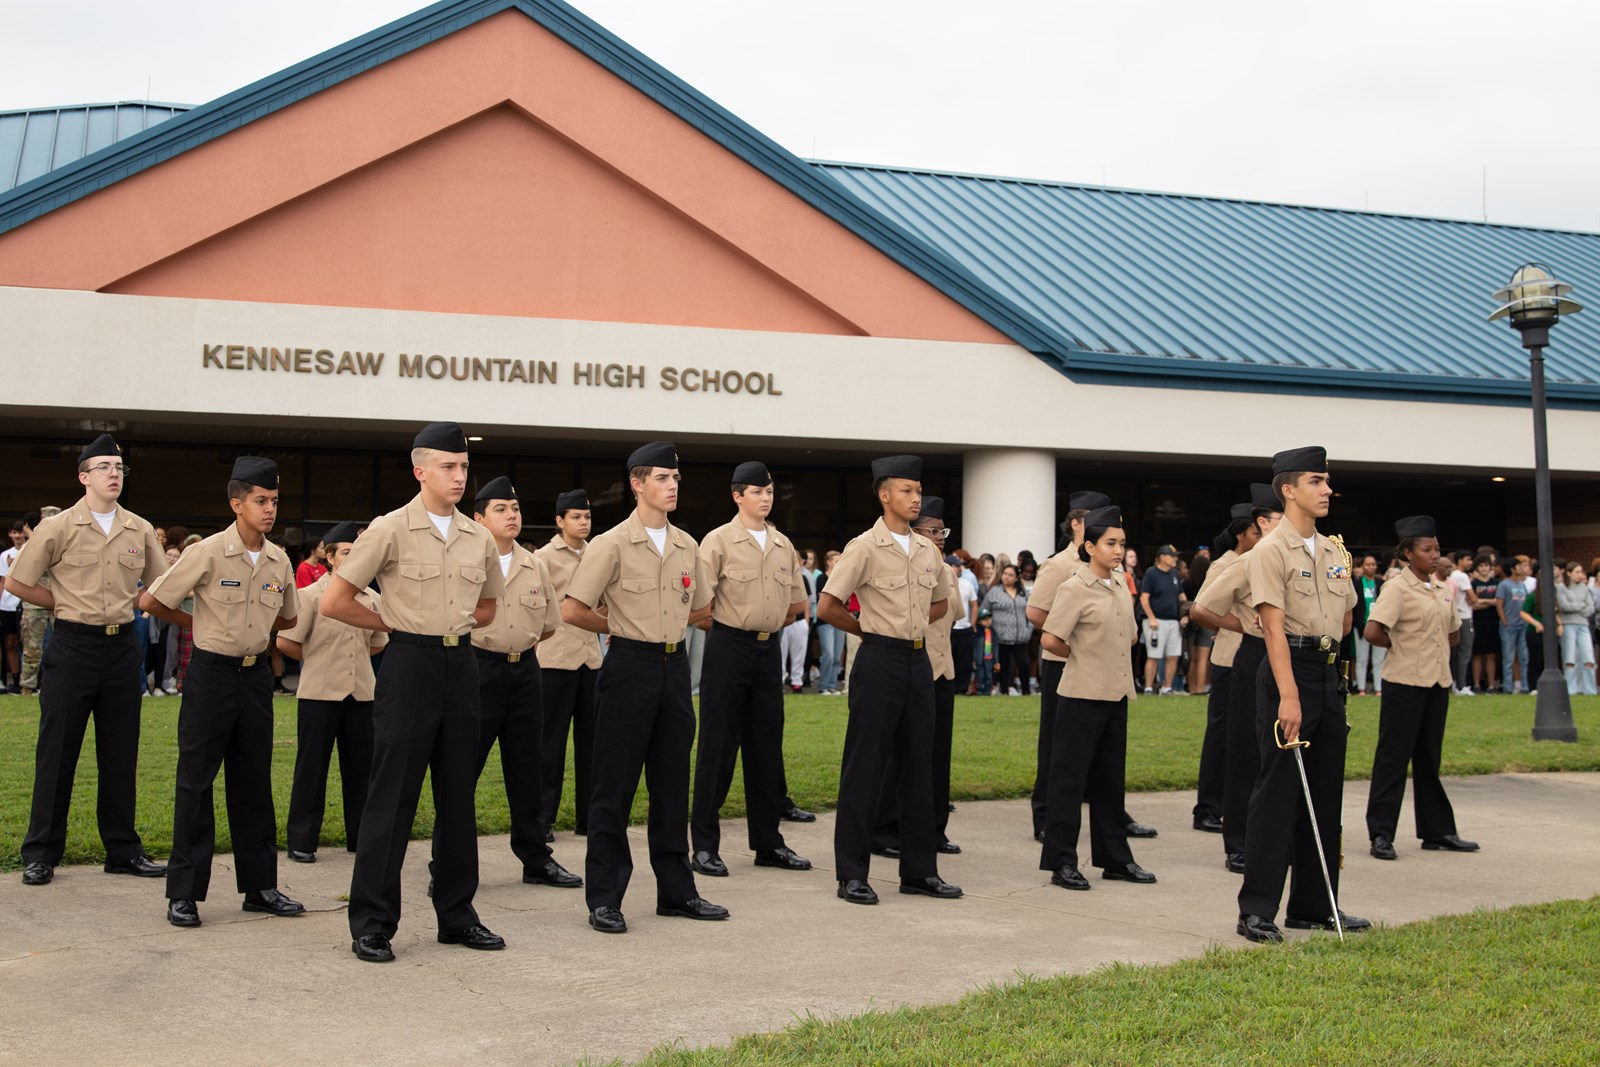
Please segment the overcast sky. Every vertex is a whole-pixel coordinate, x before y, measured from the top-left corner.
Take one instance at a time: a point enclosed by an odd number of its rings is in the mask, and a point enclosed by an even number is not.
[[[1471,219],[1483,218],[1485,165],[1489,221],[1600,231],[1600,139],[1595,138],[1600,5],[1570,4],[1530,13],[1480,0],[1342,0],[1326,3],[1255,0],[1159,0],[1147,3],[907,0],[578,0],[579,9],[787,148],[803,156]],[[0,3],[0,110],[146,97],[198,105],[418,9],[418,0],[284,0],[248,5],[229,0],[62,0]]]

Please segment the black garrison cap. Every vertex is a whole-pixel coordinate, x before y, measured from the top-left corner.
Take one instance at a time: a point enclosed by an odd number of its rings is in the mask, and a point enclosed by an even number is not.
[[[82,450],[78,458],[80,464],[100,456],[121,456],[122,451],[110,434],[102,434]]]
[[[645,467],[677,468],[680,462],[674,443],[666,441],[657,441],[638,447],[629,457],[626,464],[626,470],[631,472],[634,468]]]
[[[1094,508],[1084,519],[1085,530],[1095,527],[1123,527],[1121,507],[1111,504]]]
[[[934,496],[924,496],[921,501],[921,506],[918,519],[936,519],[943,522],[945,518],[945,502],[942,497]]]
[[[1271,470],[1274,476],[1284,473],[1295,472],[1328,473],[1327,450],[1320,446],[1306,446],[1276,453],[1273,457]]]
[[[766,465],[759,461],[749,461],[740,464],[734,469],[731,484],[738,485],[764,486],[772,483],[773,479]]]
[[[1282,504],[1270,484],[1266,483],[1250,483],[1251,507],[1255,509],[1277,512],[1281,510]]]
[[[1433,517],[1425,515],[1415,515],[1396,520],[1394,527],[1397,537],[1401,540],[1420,538],[1437,538],[1436,525]]]
[[[560,515],[569,510],[590,510],[590,504],[586,491],[580,488],[566,491],[559,494],[555,502],[555,514]]]
[[[493,479],[481,487],[474,498],[475,506],[484,505],[493,500],[518,500],[517,495],[507,476],[500,476]]]
[[[1095,491],[1080,491],[1071,494],[1069,498],[1069,510],[1102,508],[1111,505],[1111,499],[1103,493]]]
[[[465,434],[459,424],[454,422],[435,422],[424,427],[414,438],[413,448],[428,448],[451,453],[464,453],[469,451]]]
[[[871,475],[874,482],[887,478],[899,478],[920,481],[922,477],[923,462],[921,457],[912,455],[898,455],[876,459],[871,462]]]
[[[1231,506],[1230,511],[1230,521],[1247,520],[1250,518],[1255,505],[1251,503],[1242,503]]]
[[[273,460],[254,456],[241,456],[235,460],[230,476],[230,480],[235,480],[266,489],[278,489],[279,467]]]
[[[329,548],[338,543],[354,543],[363,524],[352,521],[345,521],[337,524],[322,535],[323,544]]]

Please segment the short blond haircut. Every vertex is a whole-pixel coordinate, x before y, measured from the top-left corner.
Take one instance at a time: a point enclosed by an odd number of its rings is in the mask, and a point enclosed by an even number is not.
[[[411,450],[411,460],[414,467],[426,468],[431,457],[436,453],[434,449],[426,447],[416,447]]]

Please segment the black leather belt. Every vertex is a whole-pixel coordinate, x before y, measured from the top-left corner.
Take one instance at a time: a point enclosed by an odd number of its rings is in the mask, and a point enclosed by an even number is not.
[[[133,622],[104,625],[90,625],[57,618],[54,623],[54,627],[63,632],[92,636],[109,637],[133,633]]]
[[[1331,637],[1310,635],[1286,635],[1292,658],[1308,663],[1331,666],[1337,663],[1339,656],[1339,641]]]
[[[1264,651],[1265,647],[1264,639],[1252,634],[1242,634],[1241,647],[1250,647],[1258,651]]]
[[[776,631],[754,631],[731,626],[714,620],[712,624],[714,630],[760,643],[768,643],[776,635]]]
[[[470,647],[470,635],[428,635],[392,630],[389,636],[391,642],[427,647],[442,647],[447,648]]]
[[[531,646],[526,650],[511,652],[503,652],[484,648],[473,644],[473,649],[478,654],[496,659],[502,659],[511,664],[516,664],[527,658],[531,658],[535,646]]]
[[[873,633],[863,633],[862,638],[863,643],[877,645],[909,651],[925,649],[925,638],[905,639],[890,637]]]
[[[270,658],[265,649],[258,653],[241,656],[233,656],[218,654],[194,646],[191,651],[191,659],[240,671],[254,668],[265,665]]]
[[[611,636],[609,640],[611,647],[638,650],[670,655],[682,650],[684,642],[649,642],[615,636]]]

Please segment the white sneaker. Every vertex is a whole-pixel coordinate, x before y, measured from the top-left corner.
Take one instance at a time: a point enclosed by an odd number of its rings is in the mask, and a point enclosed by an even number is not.
[[[1173,695],[1174,691],[1171,687],[1164,687],[1159,690],[1159,695],[1164,696],[1168,696]]]
[[[1472,696],[1476,695],[1475,691],[1469,687],[1461,687],[1454,690],[1454,694],[1458,696]]]
[[[150,698],[159,695],[159,691],[151,692],[153,691],[145,690],[142,695],[146,698]]]
[[[169,682],[163,687],[166,695],[178,695],[179,691],[175,682]]]

